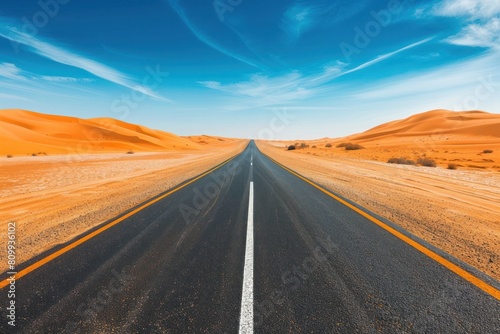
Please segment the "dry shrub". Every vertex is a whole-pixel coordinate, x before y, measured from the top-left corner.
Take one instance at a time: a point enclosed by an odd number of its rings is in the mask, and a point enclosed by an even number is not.
[[[426,167],[436,167],[437,165],[437,163],[432,159],[424,157],[422,157],[418,159],[417,162],[419,164]]]
[[[364,147],[358,144],[349,143],[345,146],[345,150],[355,150],[364,149]]]
[[[408,159],[404,157],[399,157],[401,158],[391,158],[386,162],[393,164],[414,165],[416,165],[416,163],[412,160]]]
[[[341,143],[336,146],[338,148],[345,148],[345,150],[356,150],[363,149],[364,147],[358,144],[356,144],[349,142],[343,142],[345,143]]]

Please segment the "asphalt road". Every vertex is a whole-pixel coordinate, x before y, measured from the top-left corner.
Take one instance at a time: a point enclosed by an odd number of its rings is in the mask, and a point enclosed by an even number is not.
[[[53,249],[17,269],[38,267],[15,281],[15,328],[8,325],[9,286],[0,289],[1,314],[0,333],[379,333],[500,333],[500,300],[360,214],[281,167],[259,152],[252,141],[244,152],[218,169],[171,192],[167,192],[140,210],[131,211],[126,216],[104,223],[105,229],[76,238],[71,242]],[[484,276],[438,250],[433,251],[469,272],[497,292],[499,283]],[[48,261],[47,257],[62,249],[62,254]],[[425,247],[431,247],[402,231]],[[378,218],[387,225],[394,227],[391,223]]]

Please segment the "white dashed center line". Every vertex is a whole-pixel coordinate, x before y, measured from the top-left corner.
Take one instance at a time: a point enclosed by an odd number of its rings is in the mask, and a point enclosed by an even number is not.
[[[249,199],[249,204],[247,224],[246,246],[243,281],[242,295],[240,319],[239,334],[248,334],[253,333],[253,325],[254,327],[253,318],[253,265],[254,247],[253,224],[254,195],[253,186],[253,182],[250,182]]]

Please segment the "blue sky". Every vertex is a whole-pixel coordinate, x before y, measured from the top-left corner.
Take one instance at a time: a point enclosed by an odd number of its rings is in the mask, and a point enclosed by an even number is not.
[[[84,117],[112,117],[184,135],[205,133],[225,136],[270,139],[304,139],[341,136],[362,131],[384,122],[432,109],[470,110],[479,109],[500,114],[500,0],[381,1],[367,0],[277,0],[120,0],[97,1],[59,0],[20,0],[7,2],[0,9],[0,108],[20,108],[47,113]]]

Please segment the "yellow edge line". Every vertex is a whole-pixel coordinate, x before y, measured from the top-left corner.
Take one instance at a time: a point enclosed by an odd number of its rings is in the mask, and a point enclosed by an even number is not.
[[[327,195],[361,215],[385,230],[424,254],[474,285],[498,300],[500,300],[500,291],[467,271],[458,266],[424,246],[374,217],[362,210],[346,201],[309,180],[268,156],[263,154],[276,164],[292,174],[313,186]]]
[[[71,250],[121,222],[155,203],[180,190],[216,170],[222,167],[240,155],[238,153],[237,155],[214,167],[193,179],[187,182],[148,202],[128,213],[114,220],[91,233],[79,239],[57,251],[22,270],[15,275],[16,280],[17,280],[44,265]],[[10,284],[10,280],[6,279],[0,282],[0,290]]]

